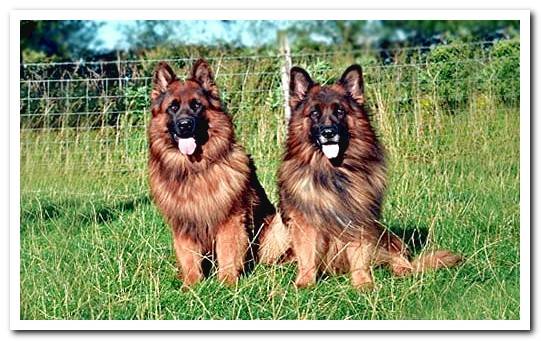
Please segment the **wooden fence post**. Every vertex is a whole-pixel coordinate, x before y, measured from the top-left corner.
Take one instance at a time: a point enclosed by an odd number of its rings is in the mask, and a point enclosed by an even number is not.
[[[278,31],[278,41],[280,48],[280,53],[283,58],[282,63],[281,72],[281,76],[282,88],[284,100],[284,117],[286,124],[289,124],[289,120],[291,115],[291,110],[289,104],[289,75],[292,64],[291,59],[290,49],[287,37],[287,33],[284,31]]]

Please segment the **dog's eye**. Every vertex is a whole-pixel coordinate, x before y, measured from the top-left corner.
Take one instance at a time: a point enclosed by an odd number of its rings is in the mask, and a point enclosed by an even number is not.
[[[341,107],[337,107],[335,110],[335,116],[339,117],[337,118],[342,118],[345,114],[345,112],[343,108]]]
[[[320,115],[321,115],[319,110],[317,109],[315,109],[310,112],[310,117],[313,119],[319,119]]]
[[[190,105],[191,109],[195,111],[201,108],[202,104],[198,101],[194,99],[191,102],[190,100]]]
[[[170,104],[169,109],[170,111],[175,113],[176,112],[179,110],[179,105],[178,101],[175,100]]]

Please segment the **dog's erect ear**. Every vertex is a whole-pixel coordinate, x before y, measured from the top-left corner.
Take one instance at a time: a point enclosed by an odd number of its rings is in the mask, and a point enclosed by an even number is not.
[[[219,93],[216,85],[214,81],[214,76],[212,71],[208,63],[202,59],[198,59],[194,64],[189,77],[193,80],[199,83],[203,89],[207,92],[211,104],[215,107],[220,107]]]
[[[157,66],[154,73],[153,80],[153,88],[151,94],[151,98],[153,102],[162,94],[166,92],[168,87],[172,82],[176,80],[176,76],[173,70],[168,64],[164,62],[160,62]]]
[[[338,83],[338,84],[342,85],[345,89],[357,103],[362,105],[364,102],[364,86],[362,70],[361,66],[354,64],[346,69]]]
[[[296,67],[291,68],[290,75],[290,88],[289,92],[290,96],[290,105],[293,110],[304,100],[314,83],[307,72],[303,69],[295,66]]]
[[[200,59],[195,62],[191,71],[190,78],[196,81],[201,84],[201,86],[207,90],[214,86],[215,86],[214,81],[214,76],[212,71],[208,63],[204,59]]]

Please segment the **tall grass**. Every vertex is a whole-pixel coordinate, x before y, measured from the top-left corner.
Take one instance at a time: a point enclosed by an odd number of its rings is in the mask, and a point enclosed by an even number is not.
[[[444,46],[428,51],[396,50],[393,64],[380,65],[376,51],[347,51],[313,54],[306,50],[294,57],[293,63],[307,68],[321,82],[333,82],[349,64],[356,62],[364,66],[366,89],[372,120],[386,148],[389,162],[389,188],[383,210],[383,224],[405,238],[415,254],[431,247],[449,248],[465,255],[465,262],[457,268],[405,278],[393,278],[386,269],[375,269],[377,289],[370,293],[355,292],[345,275],[322,279],[315,288],[300,290],[294,288],[295,265],[259,266],[248,276],[242,278],[235,289],[221,286],[214,276],[183,293],[176,272],[169,230],[149,199],[146,174],[149,77],[154,63],[113,64],[120,80],[102,80],[113,72],[104,65],[89,65],[86,72],[70,67],[42,65],[25,68],[23,79],[45,81],[22,83],[21,135],[21,319],[519,319],[519,155],[518,41],[505,41],[489,46],[472,44]],[[280,58],[263,55],[259,58],[232,59],[208,50],[228,112],[233,116],[238,140],[255,159],[259,177],[273,202],[277,202],[276,174],[285,139],[279,69]],[[146,59],[159,59],[170,55],[171,51],[148,51]],[[191,64],[180,59],[172,64],[184,75]],[[56,82],[49,79],[84,79],[79,82]]]

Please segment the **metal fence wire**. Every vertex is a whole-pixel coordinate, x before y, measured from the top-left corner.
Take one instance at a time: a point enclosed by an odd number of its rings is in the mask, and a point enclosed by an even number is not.
[[[146,128],[150,115],[149,111],[152,71],[158,61],[168,61],[182,79],[198,56],[186,58],[156,58],[124,60],[35,63],[20,64],[21,195],[28,199],[50,196],[78,199],[91,197],[108,199],[147,193],[146,170],[147,149]],[[363,66],[368,105],[373,121],[390,149],[401,140],[392,136],[409,133],[408,138],[423,139],[429,138],[423,127],[423,117],[437,118],[443,115],[458,115],[476,106],[489,104],[494,108],[519,108],[519,42],[515,39],[490,42],[458,43],[440,46],[315,52],[305,51],[290,54],[292,65],[299,65],[307,69],[315,80],[326,83],[335,81],[350,63],[358,63]],[[283,77],[284,54],[276,52],[268,55],[219,55],[206,58],[213,68],[226,110],[233,118],[238,139],[254,157],[259,169],[259,175],[264,183],[273,179],[279,159],[285,135]],[[400,126],[396,126],[396,117],[412,117]],[[439,127],[438,134],[446,134],[445,127]]]

